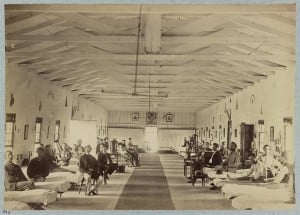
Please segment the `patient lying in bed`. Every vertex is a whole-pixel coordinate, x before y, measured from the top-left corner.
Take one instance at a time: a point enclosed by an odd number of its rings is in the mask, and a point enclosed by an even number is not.
[[[280,160],[280,164],[277,165],[277,169],[272,171],[277,173],[274,177],[270,178],[267,177],[266,170],[264,163],[256,158],[254,154],[250,154],[249,158],[251,162],[251,167],[249,170],[249,172],[242,175],[238,173],[228,173],[226,179],[220,179],[218,178],[214,179],[212,183],[211,182],[212,188],[210,189],[215,189],[220,188],[225,184],[239,184],[268,183],[277,184],[288,181],[288,177],[289,171],[286,165],[286,162],[282,159]]]
[[[295,197],[294,182],[293,177],[290,177],[288,182],[285,187],[283,187],[276,189],[270,189],[265,187],[257,186],[246,185],[232,184],[225,184],[222,188],[222,192],[225,196],[225,197],[229,199],[233,199],[232,204],[233,208],[238,209],[275,209],[273,208],[282,209],[291,209],[295,207]],[[290,176],[293,176],[293,168],[290,168]]]

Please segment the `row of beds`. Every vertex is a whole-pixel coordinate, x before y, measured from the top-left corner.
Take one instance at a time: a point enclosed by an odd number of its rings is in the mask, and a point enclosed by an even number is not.
[[[211,182],[215,179],[219,179],[220,183],[217,187],[221,187],[221,193],[226,199],[231,200],[232,206],[235,209],[242,210],[246,210],[253,209],[251,210],[262,209],[291,209],[295,207],[295,203],[291,202],[291,194],[289,191],[287,183],[260,183],[247,181],[243,181],[229,180],[228,177],[232,178],[236,178],[245,176],[249,173],[250,169],[239,169],[234,173],[223,172],[222,174],[217,174],[216,170],[212,168],[205,168],[206,180]],[[188,178],[189,174],[187,172],[187,165],[190,165],[193,170],[193,161],[184,159],[184,175]],[[213,152],[205,152],[205,163],[208,163],[209,159]],[[202,186],[205,186],[205,179],[202,179]]]
[[[239,170],[235,173],[230,173],[224,172],[221,174],[216,174],[216,171],[209,169],[205,171],[207,171],[208,178],[211,180],[216,179],[221,179],[220,182],[219,187],[221,187],[221,193],[226,199],[231,200],[232,208],[240,210],[259,210],[282,209],[291,209],[295,208],[295,203],[291,203],[291,194],[288,190],[288,183],[261,183],[246,181],[242,181],[228,180],[228,175],[232,178],[246,176],[250,169],[243,169]]]
[[[70,172],[78,172],[78,166],[75,160],[70,165],[64,168],[70,170],[67,172],[54,172],[50,173],[45,182],[34,182],[35,189],[26,191],[4,191],[4,208],[7,210],[31,210],[39,208],[40,209],[46,208],[50,204],[56,202],[60,198],[61,198],[63,193],[69,190],[74,188],[75,185],[78,185],[78,174]],[[26,168],[22,168],[22,172],[26,173]]]

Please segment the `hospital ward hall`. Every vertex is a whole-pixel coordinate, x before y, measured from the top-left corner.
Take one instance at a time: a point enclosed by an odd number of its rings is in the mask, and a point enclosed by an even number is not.
[[[5,30],[5,98],[5,116],[1,128],[5,138],[3,143],[3,206],[6,211],[25,210],[43,210],[54,211],[83,210],[295,210],[295,148],[296,4],[148,4],[6,4],[4,8]]]

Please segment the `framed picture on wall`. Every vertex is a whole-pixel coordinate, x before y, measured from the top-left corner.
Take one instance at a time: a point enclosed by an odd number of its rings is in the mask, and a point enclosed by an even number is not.
[[[47,140],[49,138],[50,126],[48,124],[47,131]]]
[[[28,138],[28,134],[29,126],[27,123],[24,127],[24,140],[27,140]]]
[[[270,129],[270,141],[274,141],[274,126],[271,126]]]
[[[132,113],[132,121],[139,121],[139,113]]]
[[[149,125],[156,125],[157,123],[157,112],[147,112],[146,115],[146,124]]]
[[[166,115],[166,122],[173,122],[173,114],[169,113],[167,114]]]
[[[236,139],[237,135],[237,129],[234,129],[234,136]]]

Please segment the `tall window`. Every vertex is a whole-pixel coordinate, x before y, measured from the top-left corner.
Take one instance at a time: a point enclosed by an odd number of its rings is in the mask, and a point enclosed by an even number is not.
[[[39,117],[36,118],[35,134],[35,143],[41,143],[41,131],[42,123],[43,119]]]
[[[59,131],[60,127],[60,120],[56,120],[55,129],[54,141],[57,142],[59,142],[60,135]]]
[[[14,132],[14,128],[16,116],[15,114],[7,114],[6,116],[5,133],[5,146],[8,147],[12,147],[13,145]]]
[[[264,142],[264,135],[265,129],[264,124],[264,120],[260,120],[258,121],[259,127],[259,137],[258,135],[259,141],[258,146],[259,152],[263,152],[263,148],[265,140]]]

